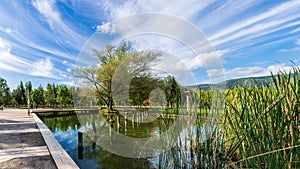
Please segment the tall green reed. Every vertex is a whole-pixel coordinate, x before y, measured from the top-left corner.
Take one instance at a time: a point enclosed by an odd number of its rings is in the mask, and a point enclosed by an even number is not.
[[[300,167],[300,163],[298,159],[300,158],[299,135],[300,126],[299,99],[300,95],[299,86],[299,69],[294,68],[292,72],[280,72],[278,76],[272,75],[273,83],[264,86],[253,88],[241,88],[228,91],[223,123],[226,143],[226,155],[229,160],[226,167],[237,168],[296,168]]]
[[[300,101],[300,76],[299,69],[295,68],[290,73],[281,72],[277,75],[272,75],[273,81],[264,85],[255,84],[253,89],[248,87],[231,89],[226,91],[226,102],[220,118],[219,126],[209,128],[205,127],[204,122],[209,115],[214,112],[214,107],[209,106],[208,101],[212,100],[212,95],[211,91],[199,91],[200,108],[194,110],[195,113],[194,126],[185,130],[184,135],[181,135],[174,147],[170,150],[160,154],[159,168],[300,168]],[[209,135],[203,136],[209,131]]]

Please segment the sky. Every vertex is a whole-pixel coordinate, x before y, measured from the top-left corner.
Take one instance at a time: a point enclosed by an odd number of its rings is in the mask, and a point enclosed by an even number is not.
[[[174,0],[133,0],[129,1],[79,0],[0,0],[0,77],[6,79],[10,88],[16,88],[20,81],[31,81],[34,87],[49,83],[73,85],[72,69],[78,64],[78,58],[84,57],[81,53],[86,47],[91,37],[98,33],[106,34],[107,39],[114,29],[110,23],[120,19],[139,14],[150,13],[160,14],[178,18],[186,24],[194,26],[210,44],[221,61],[225,79],[262,76],[269,75],[271,71],[276,74],[279,70],[289,71],[292,66],[298,66],[300,62],[300,0],[291,1],[281,0],[272,1],[268,0],[257,1],[253,0],[240,1],[226,0],[222,1],[214,0],[188,0],[184,1]],[[167,36],[149,35],[144,34],[143,36],[136,36],[128,38],[136,43],[137,48],[145,49],[150,48],[163,50],[167,52],[159,68],[175,76],[184,69],[192,73],[195,78],[195,83],[211,83],[211,76],[218,76],[218,72],[208,68],[197,57],[214,63],[214,58],[209,52],[203,53],[192,53],[183,45],[178,48],[179,41],[170,40]],[[139,19],[135,25],[143,25]],[[165,25],[156,23],[157,28]],[[193,38],[187,30],[185,34]],[[178,62],[186,64],[178,67]],[[176,27],[180,30],[183,27]]]

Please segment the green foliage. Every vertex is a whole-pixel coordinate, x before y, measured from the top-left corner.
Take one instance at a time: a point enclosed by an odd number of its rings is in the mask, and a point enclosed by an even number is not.
[[[300,76],[299,69],[295,69],[289,73],[282,73],[272,77],[272,82],[268,81],[264,83],[259,82],[253,85],[253,88],[243,87],[218,91],[227,95],[224,108],[222,112],[221,120],[218,126],[204,126],[210,119],[211,115],[214,111],[211,101],[215,92],[199,90],[199,103],[200,107],[196,113],[196,118],[194,121],[194,127],[186,129],[186,134],[179,139],[175,147],[170,150],[159,155],[159,166],[162,168],[300,168],[300,109],[299,105],[300,93]]]
[[[64,106],[65,105],[71,104],[72,102],[72,94],[67,86],[63,85],[57,87],[57,91],[56,102],[59,104]]]
[[[6,80],[0,77],[0,105],[9,103],[10,94],[10,90],[7,84]]]
[[[216,85],[220,85],[224,84],[225,85],[227,89],[241,88],[242,87],[250,88],[264,86],[273,82],[273,77],[271,76],[265,76],[261,77],[256,77],[242,78],[226,80],[225,82],[222,82]],[[215,86],[212,84],[201,84],[192,86],[189,87],[200,89],[206,91],[211,89],[211,88]]]
[[[174,107],[179,108],[180,102],[180,89],[179,85],[175,79],[174,77],[168,76],[165,81],[164,89],[166,97],[167,103],[167,107],[174,108]]]
[[[151,51],[144,51],[138,52],[132,47],[132,43],[128,42],[123,42],[118,46],[114,46],[108,45],[103,51],[99,51],[95,50],[95,53],[99,60],[99,64],[95,67],[82,67],[76,68],[73,72],[76,77],[85,80],[88,86],[94,86],[96,96],[99,103],[104,103],[107,107],[108,111],[113,111],[113,106],[114,102],[113,98],[113,94],[119,94],[122,99],[121,93],[124,91],[117,91],[125,85],[130,85],[122,83],[122,79],[129,77],[135,78],[144,77],[150,77],[149,64],[161,54]],[[113,80],[115,80],[115,86],[112,86]],[[121,102],[126,103],[129,101],[118,101]],[[114,75],[118,71],[119,75]],[[125,64],[122,62],[126,61]],[[120,82],[120,84],[117,83]]]
[[[12,93],[12,98],[13,96],[14,100],[18,106],[23,105],[27,103],[26,99],[26,95],[25,91],[26,92],[23,85],[22,81],[21,80],[20,85],[18,85],[16,89],[14,89]]]
[[[42,86],[37,87],[39,88],[33,90],[30,94],[31,94],[31,100],[35,106],[37,108],[42,105],[42,107],[45,103],[44,92],[44,90]]]
[[[22,80],[20,83],[20,86],[17,87],[20,88],[21,100],[22,101],[18,104],[23,104],[23,105],[27,103],[26,91],[24,87]]]
[[[45,103],[49,106],[53,106],[55,105],[56,107],[56,86],[54,84],[50,85],[52,84],[47,84],[47,85],[46,89],[44,93]]]
[[[150,92],[157,88],[159,81],[158,79],[147,77],[136,77],[132,79],[129,90],[129,96],[130,102],[132,105],[136,105],[140,106],[145,105],[149,105],[150,99],[149,101]]]
[[[299,85],[300,75],[298,69],[294,69],[294,71],[288,74],[286,73],[280,73],[277,77],[273,76],[272,86],[269,85],[258,88],[241,88],[233,90],[229,90],[227,93],[227,101],[225,109],[224,127],[225,139],[228,140],[227,145],[227,156],[236,158],[241,161],[233,160],[232,166],[238,167],[255,168],[299,168],[300,148],[300,130],[299,126],[300,122],[299,102],[300,96]]]
[[[209,109],[211,105],[212,99],[212,91],[210,90],[205,91],[200,89],[198,93],[199,97],[199,106],[200,108]]]

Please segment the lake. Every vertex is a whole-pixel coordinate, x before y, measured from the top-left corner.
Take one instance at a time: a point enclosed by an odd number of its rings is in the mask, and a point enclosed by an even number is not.
[[[98,140],[103,139],[111,140],[109,130],[103,129],[106,127],[122,135],[132,138],[146,138],[158,136],[164,131],[167,130],[169,126],[175,122],[175,118],[158,118],[156,117],[148,118],[150,115],[139,114],[138,117],[125,117],[121,115],[111,115],[89,114],[83,114],[79,115],[72,115],[50,116],[40,116],[41,119],[53,133],[55,137],[58,141],[80,168],[104,168],[115,169],[126,168],[130,169],[137,168],[158,168],[159,162],[159,153],[153,152],[151,153],[157,154],[153,157],[132,158],[121,156],[111,153],[95,142],[93,135],[88,134],[90,130],[89,129],[97,128],[97,134]],[[82,141],[83,139],[82,148],[78,140],[78,135],[79,131],[83,133]],[[119,144],[113,143],[117,146]],[[126,151],[132,151],[130,149]]]

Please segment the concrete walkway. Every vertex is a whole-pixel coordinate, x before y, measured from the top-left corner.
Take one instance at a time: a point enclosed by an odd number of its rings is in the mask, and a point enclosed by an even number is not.
[[[59,144],[54,138],[53,134],[49,130],[39,119],[35,114],[28,116],[27,110],[23,109],[4,109],[4,111],[0,110],[0,169],[24,168],[29,169],[45,169],[68,168],[76,168],[77,166],[62,148]]]

